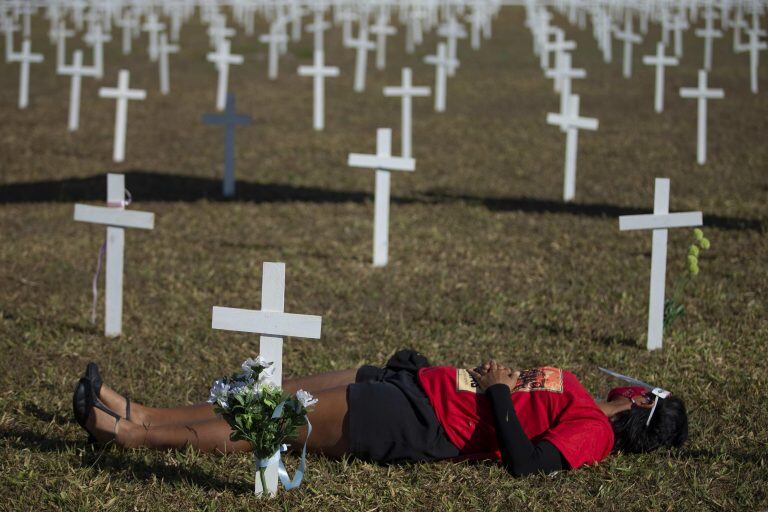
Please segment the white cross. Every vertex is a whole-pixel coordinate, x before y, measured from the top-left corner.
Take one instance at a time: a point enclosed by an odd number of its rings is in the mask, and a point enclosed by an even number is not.
[[[386,68],[386,37],[397,34],[397,30],[394,26],[389,25],[388,14],[382,9],[377,18],[377,22],[370,28],[370,32],[376,36],[376,49],[375,60],[377,69],[382,70]]]
[[[302,22],[303,8],[298,0],[292,0],[290,3],[290,11],[291,31],[292,29],[291,38],[294,41],[298,41],[301,39],[302,29]]]
[[[692,227],[702,225],[702,212],[686,212],[669,214],[669,202],[670,180],[665,178],[656,178],[655,182],[654,203],[654,214],[619,216],[619,227],[621,231],[649,229],[653,230],[651,261],[651,267],[647,346],[648,351],[662,348],[665,294],[665,282],[668,229],[682,227]]]
[[[330,29],[332,25],[324,20],[324,9],[319,6],[314,11],[314,21],[306,26],[306,30],[314,34],[314,51],[324,51],[324,31]]]
[[[66,39],[75,35],[74,31],[67,28],[65,21],[59,21],[49,32],[49,36],[53,38],[56,44],[56,66],[59,68],[64,65],[66,52]]]
[[[556,68],[561,65],[562,54],[568,51],[572,51],[576,49],[576,42],[569,40],[564,40],[564,30],[557,28],[553,28],[552,30],[555,35],[555,41],[551,42],[547,40],[543,45],[542,50],[544,53],[547,66],[549,61],[548,56],[550,52],[555,52],[556,62]],[[560,84],[556,78],[556,90],[559,90]]]
[[[446,86],[448,70],[452,67],[458,67],[459,63],[456,59],[452,59],[447,56],[446,43],[439,43],[436,55],[426,55],[423,62],[435,66],[435,96],[434,109],[438,112],[444,112],[446,107]]]
[[[575,196],[576,172],[576,166],[578,143],[578,129],[585,129],[594,131],[598,129],[598,120],[594,118],[579,117],[580,99],[578,95],[571,95],[567,105],[567,114],[552,113],[548,113],[547,118],[547,123],[553,125],[558,125],[562,130],[566,132],[566,155],[565,159],[563,199],[567,202],[573,200]]]
[[[438,33],[439,36],[447,38],[447,54],[449,61],[449,67],[447,68],[448,76],[454,76],[456,68],[458,67],[457,50],[457,40],[468,37],[466,31],[462,25],[452,16],[445,25],[439,26]]]
[[[318,131],[324,129],[324,81],[326,77],[338,77],[340,73],[339,67],[324,66],[324,51],[315,51],[313,65],[311,66],[300,66],[297,73],[301,76],[313,76],[313,82],[314,91],[313,100],[313,128]]]
[[[339,8],[335,10],[335,19],[337,23],[341,21],[342,27],[342,41],[348,41],[352,39],[352,22],[359,20],[359,14],[348,8]]]
[[[623,41],[623,76],[626,78],[630,78],[632,74],[632,44],[641,44],[642,38],[638,34],[633,32],[633,27],[631,11],[627,10],[625,16],[624,30],[622,31],[617,30],[615,34],[616,38]]]
[[[85,35],[84,40],[87,44],[93,47],[93,53],[94,65],[97,71],[96,78],[100,80],[103,78],[104,67],[103,48],[104,43],[111,41],[111,37],[107,34],[103,34],[101,26],[102,25],[96,24],[91,26],[91,30]]]
[[[670,26],[674,33],[674,52],[676,57],[681,58],[683,55],[683,31],[689,29],[689,24],[682,9],[673,20]]]
[[[285,24],[284,20],[279,19],[271,23],[269,34],[264,34],[259,37],[259,41],[268,45],[268,78],[275,81],[278,75],[279,53],[279,45],[288,42],[288,37],[284,30]]]
[[[139,26],[139,22],[134,16],[133,11],[128,10],[119,18],[116,23],[122,30],[122,51],[123,55],[127,55],[131,53],[132,49],[132,32]]]
[[[402,171],[411,172],[415,170],[415,160],[411,158],[397,157],[391,156],[391,129],[385,128],[378,128],[377,135],[376,155],[352,153],[348,155],[348,165],[352,167],[372,169],[376,169],[375,182],[375,202],[373,248],[373,265],[378,267],[387,265],[388,259],[388,235],[390,192],[390,171]]]
[[[579,68],[572,68],[572,57],[570,53],[564,52],[560,58],[560,65],[554,69],[550,69],[545,72],[547,77],[560,80],[560,113],[565,114],[567,111],[567,105],[568,101],[571,96],[572,84],[572,79],[582,79],[586,77],[586,73],[585,69]]]
[[[485,5],[477,1],[473,3],[472,10],[470,17],[471,24],[470,35],[470,44],[472,49],[477,50],[480,48],[480,34],[481,28],[485,25],[486,20],[489,16],[486,10]]]
[[[750,55],[750,88],[753,93],[757,95],[758,89],[758,74],[759,52],[768,49],[766,42],[760,41],[760,30],[756,28],[748,30],[749,37],[749,41],[746,46],[748,47]]]
[[[366,73],[367,63],[367,53],[375,48],[374,43],[368,40],[368,29],[366,20],[361,19],[361,21],[358,33],[358,38],[345,41],[345,46],[356,49],[356,59],[353,91],[357,92],[361,92],[365,90]]]
[[[159,21],[157,16],[154,12],[149,14],[147,21],[143,26],[142,30],[149,33],[149,43],[148,50],[151,62],[158,61],[159,53],[158,45],[159,41],[159,35],[165,28],[165,24],[160,22]]]
[[[655,83],[654,108],[657,113],[663,112],[664,98],[664,86],[665,66],[675,66],[679,64],[679,60],[675,57],[665,56],[665,48],[663,42],[657,43],[657,51],[655,55],[649,55],[643,56],[643,63],[646,65],[651,65],[656,66]]]
[[[680,88],[680,96],[683,98],[696,98],[698,102],[697,135],[697,163],[702,164],[706,163],[707,114],[707,99],[722,99],[725,95],[723,89],[707,89],[707,72],[704,70],[699,70],[697,88]]]
[[[207,29],[207,33],[210,39],[211,45],[215,48],[219,48],[221,45],[227,38],[234,37],[236,33],[235,29],[226,26],[225,21],[223,17],[216,17],[214,23]]]
[[[44,60],[42,54],[31,53],[31,40],[25,39],[22,44],[22,48],[20,53],[12,53],[8,62],[20,62],[20,75],[19,88],[18,107],[23,110],[28,106],[29,90],[29,67],[31,63],[40,63]]]
[[[105,335],[109,337],[121,335],[122,315],[123,266],[124,260],[125,228],[134,228],[150,230],[154,228],[154,214],[149,212],[125,210],[125,177],[121,174],[107,174],[107,207],[100,207],[81,204],[75,204],[74,211],[74,220],[84,222],[107,225],[105,288]]]
[[[160,34],[160,39],[157,50],[159,58],[159,70],[160,88],[161,94],[166,95],[170,92],[169,73],[169,54],[179,52],[179,45],[169,44],[165,33]]]
[[[714,38],[721,38],[723,35],[722,31],[714,29],[714,20],[717,16],[711,8],[710,5],[704,16],[705,18],[705,28],[695,30],[695,35],[698,37],[704,38],[704,69],[708,71],[711,69],[712,57],[712,47]]]
[[[99,97],[104,98],[116,99],[116,111],[115,126],[113,148],[113,160],[116,162],[123,162],[125,154],[125,145],[127,122],[127,116],[128,100],[144,100],[146,97],[146,90],[129,89],[130,73],[128,70],[120,70],[119,75],[117,88],[107,88],[103,87],[98,90]]]
[[[13,32],[18,31],[19,27],[15,25],[13,19],[10,17],[4,17],[0,19],[2,20],[3,25],[2,29],[5,35],[5,54],[6,62],[11,62],[11,56],[14,52],[14,43]]]
[[[94,66],[87,67],[82,65],[83,59],[82,50],[76,50],[73,55],[73,63],[71,66],[63,65],[57,69],[57,73],[71,76],[70,98],[68,120],[68,130],[73,131],[77,130],[79,126],[79,117],[81,90],[81,79],[83,76],[96,77],[97,71]]]
[[[267,361],[273,363],[274,371],[268,381],[275,386],[282,387],[283,352],[283,340],[285,336],[317,339],[321,338],[322,316],[284,313],[285,281],[285,263],[263,262],[261,310],[253,310],[214,306],[212,310],[212,329],[260,334],[259,355]],[[271,495],[276,494],[278,481],[277,464],[271,464],[266,470],[267,492]],[[256,478],[255,491],[257,495],[264,493],[260,480]]]
[[[429,87],[413,87],[412,82],[411,68],[404,67],[401,72],[401,86],[396,86],[384,87],[383,91],[384,97],[401,97],[401,153],[403,157],[408,158],[412,156],[412,97],[426,97],[430,95],[431,91]]]
[[[207,61],[215,63],[218,73],[216,108],[220,111],[224,110],[226,103],[226,97],[228,86],[229,66],[232,64],[242,64],[244,61],[243,55],[230,54],[230,41],[225,39],[220,42],[217,52],[207,53]]]

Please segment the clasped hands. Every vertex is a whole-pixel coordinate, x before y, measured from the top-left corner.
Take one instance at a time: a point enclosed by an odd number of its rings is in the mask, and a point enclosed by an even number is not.
[[[492,359],[479,367],[468,371],[476,381],[482,392],[489,387],[495,384],[504,384],[508,386],[510,390],[514,388],[520,373],[519,371],[514,371],[505,366],[499,364]]]

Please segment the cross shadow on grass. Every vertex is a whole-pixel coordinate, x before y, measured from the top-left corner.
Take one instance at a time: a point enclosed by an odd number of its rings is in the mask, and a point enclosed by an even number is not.
[[[200,200],[263,203],[297,202],[318,203],[364,203],[373,201],[373,194],[366,192],[338,190],[317,187],[285,184],[270,184],[238,181],[235,196],[231,198],[224,198],[221,193],[221,181],[213,178],[154,172],[143,170],[130,170],[123,173],[126,177],[126,187],[137,200],[152,202],[191,202]],[[411,196],[392,196],[392,202],[398,204],[439,204],[462,203],[484,207],[491,211],[510,211],[615,218],[622,215],[650,214],[650,207],[637,207],[600,203],[566,203],[561,201],[524,196],[512,197],[485,197],[433,191],[428,191]],[[7,184],[0,185],[0,204],[51,202],[104,202],[106,194],[106,181],[104,173],[90,177]],[[729,230],[741,230],[764,231],[763,220],[704,214],[704,225]]]

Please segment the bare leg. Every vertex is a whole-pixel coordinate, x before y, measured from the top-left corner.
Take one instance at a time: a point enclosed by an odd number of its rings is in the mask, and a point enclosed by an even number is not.
[[[136,424],[154,427],[176,425],[186,425],[216,419],[217,417],[211,404],[204,402],[192,405],[173,408],[154,408],[131,402],[131,421]],[[346,385],[354,382],[357,369],[345,370],[286,380],[283,384],[283,389],[287,392],[293,394],[299,389],[303,389],[315,395],[324,390]],[[125,417],[125,398],[104,384],[101,389],[100,398],[105,404],[116,412]]]
[[[146,427],[122,420],[115,425],[114,419],[98,409],[93,409],[86,426],[100,441],[108,441],[114,438],[119,445],[130,448],[142,446],[155,449],[181,449],[191,445],[204,452],[228,453],[240,451],[251,451],[250,443],[244,441],[232,442],[229,438],[231,429],[224,419],[214,419],[186,425],[171,425]],[[341,386],[318,392],[315,396],[320,400],[308,416],[314,428],[308,444],[308,451],[338,458],[349,451],[346,386]],[[303,427],[299,431],[292,450],[300,450],[306,438],[307,428]]]

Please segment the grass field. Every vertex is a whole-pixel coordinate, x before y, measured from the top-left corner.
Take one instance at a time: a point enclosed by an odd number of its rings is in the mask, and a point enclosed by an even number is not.
[[[653,113],[653,69],[639,65],[640,55],[652,53],[659,34],[653,27],[635,54],[634,78],[622,79],[619,59],[604,65],[589,32],[567,31],[579,43],[573,65],[588,69],[588,79],[575,83],[583,114],[600,119],[600,130],[580,135],[576,202],[561,203],[564,135],[544,121],[560,100],[540,71],[520,9],[508,8],[496,19],[493,36],[478,53],[460,45],[461,68],[448,85],[448,112],[435,114],[430,99],[415,102],[414,144],[417,172],[393,175],[389,267],[371,268],[373,173],[346,167],[347,152],[374,152],[376,127],[391,126],[399,149],[399,101],[381,96],[382,85],[398,83],[401,66],[412,65],[416,84],[432,85],[433,71],[420,58],[435,48],[432,35],[414,56],[405,55],[402,33],[390,41],[387,71],[369,71],[366,93],[352,93],[354,53],[341,48],[339,29],[326,36],[327,62],[342,67],[342,77],[328,81],[326,132],[311,131],[312,81],[295,76],[295,67],[311,61],[311,36],[290,47],[275,83],[266,79],[266,47],[240,34],[232,45],[247,61],[230,73],[239,111],[253,115],[254,124],[237,132],[237,198],[221,201],[222,133],[200,122],[201,114],[213,111],[216,73],[204,59],[208,41],[197,21],[182,30],[182,53],[171,59],[172,94],[162,98],[143,40],[128,58],[120,54],[119,37],[107,47],[104,81],[84,80],[80,131],[66,132],[68,81],[54,74],[55,53],[43,36],[47,28],[37,19],[33,49],[45,52],[46,64],[32,66],[30,108],[16,110],[18,65],[1,64],[0,88],[0,510],[575,510],[761,510],[767,506],[768,456],[767,298],[768,96],[749,94],[747,55],[732,55],[730,38],[716,42],[710,85],[726,89],[726,99],[710,103],[708,164],[695,165],[696,102],[678,98],[678,87],[695,85],[703,44],[688,32],[682,66],[668,70],[666,113]],[[322,340],[288,339],[285,346],[286,378],[380,362],[400,347],[415,347],[439,364],[472,365],[491,355],[516,367],[548,364],[570,369],[595,393],[603,385],[595,366],[606,366],[671,389],[688,402],[691,440],[683,450],[611,457],[596,467],[516,480],[494,465],[446,464],[383,466],[311,456],[305,485],[265,504],[252,497],[253,465],[248,455],[221,458],[195,453],[159,453],[90,447],[71,415],[71,391],[88,360],[99,361],[107,383],[143,403],[160,406],[201,401],[213,379],[227,373],[258,349],[257,337],[210,330],[211,305],[258,308],[262,261],[287,262],[286,310],[323,316]],[[689,311],[667,336],[663,351],[644,350],[651,233],[619,233],[617,215],[651,212],[654,177],[671,177],[671,211],[702,210],[712,248],[701,260],[701,273],[685,302]],[[101,313],[97,326],[89,324],[90,282],[104,229],[72,221],[73,202],[104,202],[107,171],[123,172],[136,209],[156,212],[156,230],[127,232],[123,337],[105,340]],[[96,98],[97,86],[114,86],[119,68],[131,69],[131,86],[148,89],[148,100],[130,104],[126,164],[111,163],[114,102]],[[670,232],[667,289],[684,272],[690,229]]]

